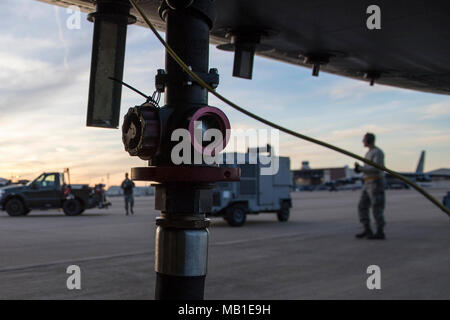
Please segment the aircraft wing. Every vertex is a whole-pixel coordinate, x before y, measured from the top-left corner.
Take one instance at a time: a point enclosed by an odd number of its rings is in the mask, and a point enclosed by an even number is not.
[[[377,0],[376,4],[381,8],[381,30],[369,30],[366,25],[366,21],[369,16],[365,11],[374,1],[361,0],[215,0],[217,11],[217,18],[211,34],[211,42],[216,45],[230,43],[226,35],[229,31],[246,29],[265,31],[260,44],[272,50],[256,53],[262,56],[301,66],[312,67],[303,60],[306,55],[327,56],[329,61],[320,69],[335,74],[367,81],[363,76],[368,72],[379,75],[378,83],[421,91],[445,94],[450,94],[450,0]],[[160,31],[166,27],[158,14],[159,0],[140,0],[139,3]],[[77,5],[85,12],[94,12],[93,0],[37,0],[62,6]],[[132,12],[139,19],[138,24],[145,25],[137,13]]]

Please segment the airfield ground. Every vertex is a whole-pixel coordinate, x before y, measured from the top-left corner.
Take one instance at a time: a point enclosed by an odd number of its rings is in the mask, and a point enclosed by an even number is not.
[[[267,214],[249,217],[246,225],[240,228],[229,227],[222,219],[214,219],[210,231],[209,271],[205,291],[205,299],[450,299],[450,219],[415,191],[393,190],[387,192],[387,241],[356,240],[353,235],[360,230],[355,211],[360,191],[322,192],[293,192],[293,206],[290,222],[278,223],[275,215]],[[136,216],[124,216],[122,198],[112,198],[113,206],[108,210],[89,210],[81,217],[67,217],[58,211],[32,212],[28,217],[12,218],[1,212],[0,217],[0,299],[153,299],[155,278],[154,269],[154,221],[157,214],[152,197],[136,198]],[[66,288],[66,267],[73,264],[80,266],[82,275],[82,289],[70,291]],[[369,276],[366,272],[368,265],[378,265],[381,269],[381,290],[367,290],[366,281]],[[441,200],[447,190],[436,189],[431,192]]]

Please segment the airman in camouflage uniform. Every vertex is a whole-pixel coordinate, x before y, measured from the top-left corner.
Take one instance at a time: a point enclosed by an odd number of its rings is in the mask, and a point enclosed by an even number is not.
[[[129,209],[128,209],[130,206],[132,216],[134,213],[133,209],[134,205],[133,189],[135,186],[134,182],[128,178],[128,173],[126,173],[125,176],[125,180],[122,182],[121,187],[123,190],[125,202],[125,206],[126,214],[127,216],[129,213]]]
[[[356,235],[357,238],[380,239],[385,239],[385,235],[383,229],[385,225],[384,213],[385,203],[385,183],[384,172],[372,166],[366,164],[362,166],[355,162],[355,172],[363,172],[364,184],[358,207],[359,218],[364,227],[364,231]],[[375,146],[375,135],[371,133],[367,133],[364,137],[362,143],[370,150],[366,153],[365,158],[379,164],[384,166],[384,154],[382,150]],[[373,233],[371,228],[369,211],[372,207],[372,213],[376,223],[377,227],[376,233]]]

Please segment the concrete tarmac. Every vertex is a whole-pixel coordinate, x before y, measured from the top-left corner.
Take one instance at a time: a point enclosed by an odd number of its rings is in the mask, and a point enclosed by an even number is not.
[[[210,231],[209,268],[205,292],[205,299],[450,299],[450,219],[414,190],[389,190],[387,194],[386,226],[387,241],[356,240],[353,235],[360,230],[356,210],[360,191],[318,192],[292,192],[293,206],[289,222],[279,223],[274,214],[249,215],[246,225],[239,228],[230,227],[221,218],[214,218]],[[155,279],[154,266],[154,242],[156,212],[153,197],[136,198],[135,215],[125,217],[122,198],[111,198],[113,205],[109,210],[92,209],[77,217],[66,217],[61,211],[33,211],[28,217],[12,218],[0,212],[0,299],[153,299]],[[81,290],[68,290],[66,268],[70,265],[78,265],[81,269]],[[367,268],[370,264],[381,267],[381,290],[367,289]],[[430,190],[440,200],[448,190]]]

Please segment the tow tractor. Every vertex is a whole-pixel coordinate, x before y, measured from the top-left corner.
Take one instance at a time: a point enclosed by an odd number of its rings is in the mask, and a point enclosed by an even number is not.
[[[101,209],[107,208],[112,204],[106,200],[103,184],[97,184],[94,189],[87,184],[75,184],[77,185],[66,184],[64,174],[65,173],[53,172],[43,173],[33,180],[25,185],[11,185],[0,188],[0,209],[7,212],[11,216],[25,216],[32,210],[63,209],[64,213],[69,216],[76,216],[82,214],[86,209],[97,208]]]

